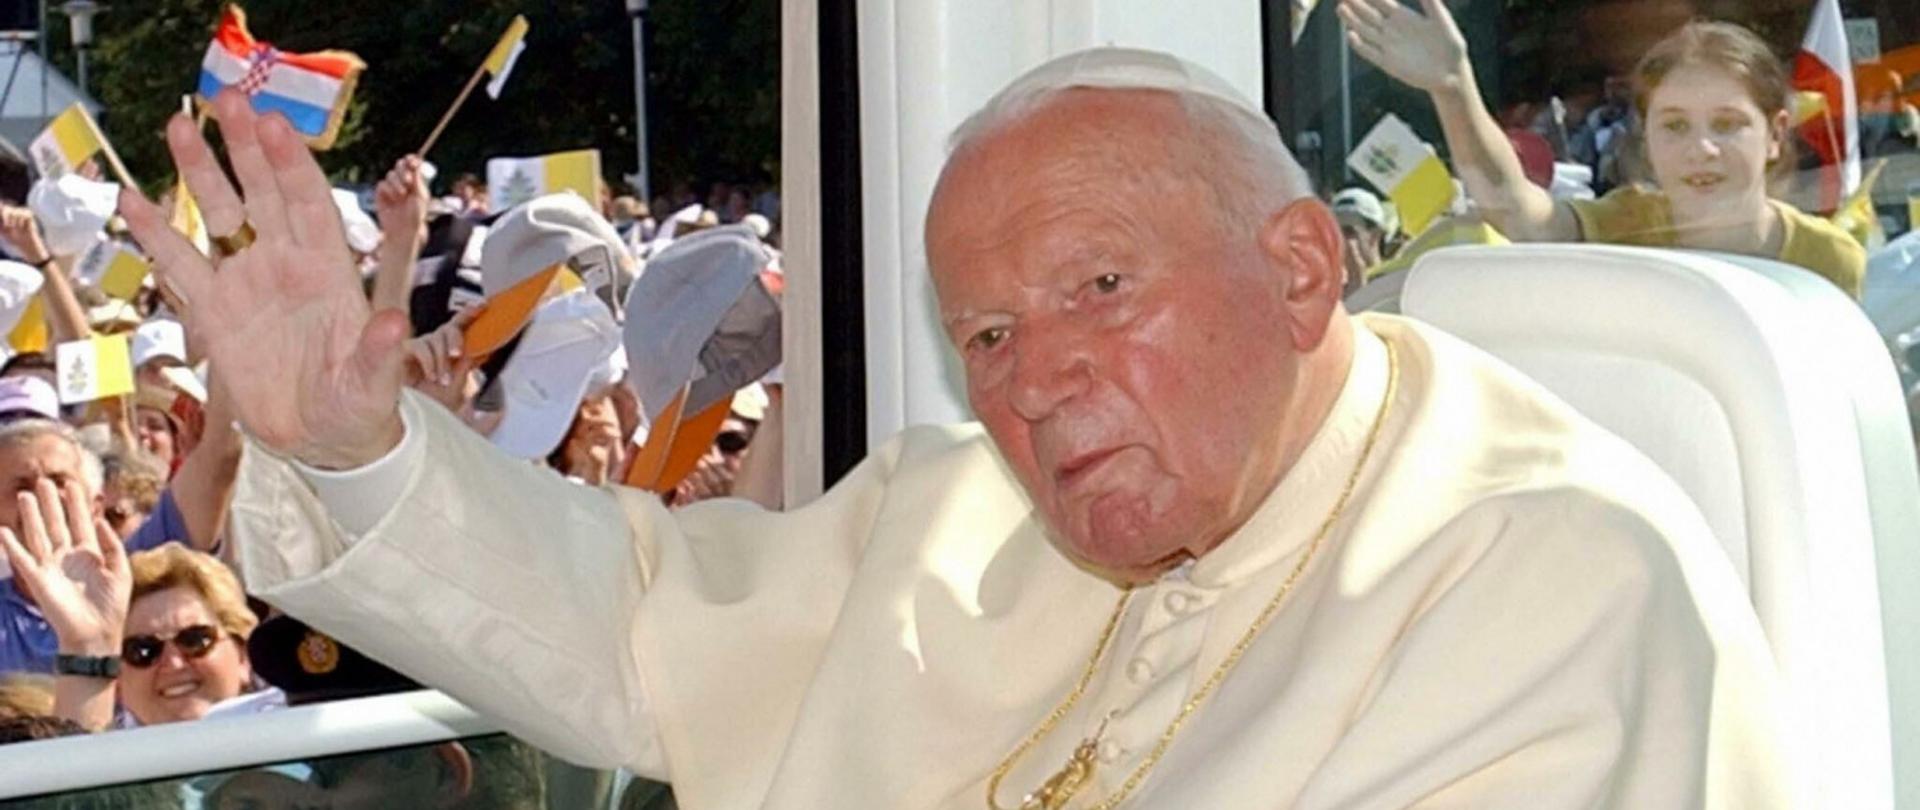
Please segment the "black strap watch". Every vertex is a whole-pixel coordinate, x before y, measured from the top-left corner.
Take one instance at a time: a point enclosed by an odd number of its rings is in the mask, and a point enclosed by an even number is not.
[[[90,656],[58,654],[55,659],[55,674],[108,679],[116,678],[121,670],[121,662],[119,658],[111,656]]]

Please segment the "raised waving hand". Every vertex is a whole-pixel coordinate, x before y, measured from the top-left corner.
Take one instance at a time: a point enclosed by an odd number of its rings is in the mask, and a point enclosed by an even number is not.
[[[154,258],[159,279],[182,301],[185,324],[204,341],[207,354],[221,372],[239,420],[255,438],[274,450],[323,468],[351,468],[374,461],[398,443],[402,430],[397,406],[405,376],[406,315],[395,310],[373,312],[364,295],[326,179],[309,150],[280,115],[257,116],[241,94],[225,90],[212,104],[240,189],[233,188],[194,122],[181,114],[168,122],[166,137],[174,162],[200,204],[215,245],[213,257],[203,256],[167,224],[165,213],[133,188],[123,191],[121,208],[136,238]]]
[[[1465,40],[1443,0],[1420,0],[1420,9],[1410,8],[1397,0],[1341,0],[1337,11],[1348,26],[1348,41],[1357,53],[1397,80],[1430,93],[1464,85],[1471,77]]]
[[[67,654],[106,656],[117,655],[132,593],[132,576],[124,547],[109,525],[92,514],[90,498],[76,480],[57,487],[50,479],[40,478],[32,490],[17,494],[21,532],[0,526],[0,544],[17,579],[26,587],[58,637],[60,651]]]

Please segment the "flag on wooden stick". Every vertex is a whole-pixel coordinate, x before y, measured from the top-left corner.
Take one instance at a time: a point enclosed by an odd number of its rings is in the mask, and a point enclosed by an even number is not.
[[[29,152],[39,174],[44,177],[57,177],[73,171],[100,152],[104,141],[82,105],[76,102],[51,120],[48,125],[30,144]]]
[[[528,30],[528,24],[524,16],[516,15],[483,64],[483,68],[491,77],[486,86],[487,96],[497,100],[508,77],[525,47],[524,38]]]

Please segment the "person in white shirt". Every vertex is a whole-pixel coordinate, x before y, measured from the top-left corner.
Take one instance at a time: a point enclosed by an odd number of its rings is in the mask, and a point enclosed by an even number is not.
[[[1343,312],[1340,230],[1259,110],[1211,74],[1163,54],[1108,48],[1064,56],[1020,78],[961,128],[928,212],[927,253],[945,327],[965,362],[969,400],[982,425],[912,428],[884,445],[817,502],[779,514],[726,498],[671,512],[645,492],[584,488],[507,459],[437,406],[401,389],[404,316],[370,310],[343,268],[347,254],[317,166],[283,122],[225,94],[213,104],[244,194],[230,187],[190,120],[171,121],[168,146],[225,246],[213,262],[190,251],[150,203],[130,192],[123,211],[194,319],[224,324],[207,339],[251,437],[232,521],[248,584],[270,602],[409,676],[466,701],[524,739],[585,765],[622,766],[671,783],[684,808],[1526,807],[1789,807],[1798,786],[1781,746],[1771,661],[1736,576],[1687,498],[1646,459],[1490,357],[1417,322]]]

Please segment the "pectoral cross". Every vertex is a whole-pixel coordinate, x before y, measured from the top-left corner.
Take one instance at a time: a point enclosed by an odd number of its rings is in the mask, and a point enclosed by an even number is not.
[[[1082,787],[1092,780],[1097,762],[1097,745],[1112,714],[1103,719],[1095,734],[1083,740],[1077,747],[1065,766],[1048,779],[1037,789],[1023,798],[1019,810],[1063,810]]]

